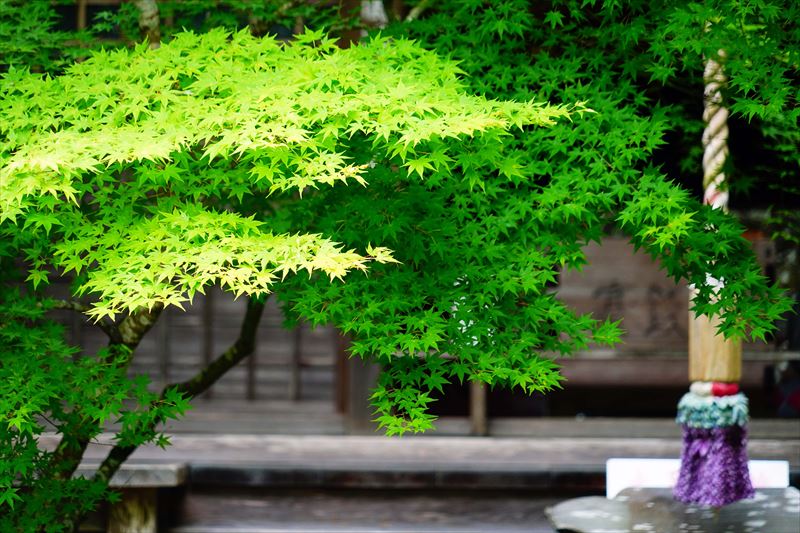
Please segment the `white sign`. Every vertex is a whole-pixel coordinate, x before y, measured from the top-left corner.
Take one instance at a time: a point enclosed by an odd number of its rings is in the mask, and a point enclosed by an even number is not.
[[[611,458],[606,461],[606,492],[607,498],[613,498],[623,490],[630,487],[667,488],[673,487],[677,480],[680,468],[680,461],[676,459]],[[784,488],[789,486],[789,461],[752,460],[748,462],[751,478],[754,488]]]

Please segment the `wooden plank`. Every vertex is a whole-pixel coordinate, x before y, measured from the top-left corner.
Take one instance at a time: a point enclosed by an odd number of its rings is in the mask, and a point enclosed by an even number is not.
[[[143,488],[176,487],[186,483],[188,476],[188,466],[186,462],[164,463],[134,462],[125,462],[115,474],[110,483],[111,488]],[[76,476],[88,477],[94,475],[100,463],[83,463],[76,472]]]
[[[294,328],[293,336],[294,338],[292,353],[292,358],[290,362],[290,374],[288,386],[288,398],[292,401],[299,401],[301,393],[301,376],[302,354],[302,340],[303,338],[301,325]]]
[[[540,418],[493,418],[489,423],[490,434],[494,436],[515,437],[529,436],[530,437],[546,435],[550,438],[610,438],[623,436],[629,438],[656,438],[681,439],[681,427],[671,418],[633,418],[587,417],[582,419],[558,417],[542,417]],[[793,439],[800,442],[800,425],[796,421],[776,419],[753,419],[748,424],[749,439]]]
[[[685,351],[688,341],[688,324],[686,312],[689,305],[689,292],[685,283],[676,283],[668,277],[659,264],[644,253],[636,252],[625,237],[607,237],[601,244],[591,243],[584,248],[588,263],[581,271],[563,270],[560,274],[560,283],[556,291],[557,297],[579,313],[590,313],[597,319],[609,318],[622,320],[621,326],[625,333],[617,350],[622,353],[655,350]],[[768,263],[774,256],[774,244],[765,239],[755,239],[753,246],[763,264]],[[771,350],[768,344],[762,343],[745,343],[745,351]]]
[[[590,313],[600,319],[608,317],[615,320],[622,319],[622,327],[625,332],[620,351],[654,349],[652,348],[686,350],[686,318],[685,311],[688,307],[688,294],[685,284],[677,285],[663,273],[650,257],[642,253],[635,253],[626,238],[611,237],[604,240],[602,244],[592,243],[583,248],[589,264],[580,271],[566,270],[561,272],[559,286],[556,291],[559,298],[579,313]]]
[[[372,418],[373,409],[369,402],[369,397],[376,384],[379,368],[376,364],[352,357],[347,360],[349,382],[347,416],[347,425],[349,430],[354,433],[373,432],[375,428]]]
[[[639,386],[672,386],[689,383],[687,372],[687,360],[674,358],[642,358],[621,355],[612,359],[603,358],[557,359],[562,368],[561,373],[566,379],[566,386],[584,385],[593,386],[616,386],[635,384]],[[742,376],[740,381],[743,387],[761,387],[765,368],[772,363],[768,360],[749,360],[745,359],[742,363]]]
[[[214,331],[212,327],[214,321],[213,310],[214,303],[213,296],[213,290],[209,290],[206,294],[203,300],[202,330],[203,338],[203,366],[207,368],[215,356],[214,351]],[[204,394],[204,398],[209,399],[213,398],[213,386],[210,386]]]
[[[314,490],[301,491],[253,489],[231,493],[219,490],[193,491],[187,495],[179,524],[169,533],[378,533],[432,533],[436,532],[487,533],[554,533],[546,521],[542,509],[559,501],[554,495],[543,496],[524,491],[454,493],[441,491],[410,492],[348,491]]]
[[[192,491],[187,495],[178,525],[169,533],[378,533],[432,533],[436,532],[505,533],[553,533],[544,516],[544,507],[555,504],[560,500],[553,495],[543,496],[526,491],[471,492],[419,491],[363,491],[254,489],[231,492],[217,489]]]
[[[538,467],[604,465],[609,457],[675,458],[680,456],[682,444],[679,439],[631,438],[626,436],[624,419],[620,419],[618,435],[607,438],[529,438],[450,436],[390,437],[371,435],[347,436],[240,434],[204,435],[174,434],[171,445],[164,450],[152,445],[140,447],[131,458],[134,463],[155,460],[171,462],[191,461],[192,469],[198,464],[259,464],[265,467],[288,469],[370,469],[413,468],[438,472],[448,469],[454,472],[461,468],[482,469],[489,471],[510,471]],[[748,452],[750,459],[768,459],[789,460],[793,469],[800,467],[800,441],[793,439],[749,439]],[[107,444],[113,442],[113,435],[105,434],[98,437],[87,449],[87,460],[100,459],[108,453]],[[45,434],[40,441],[43,447],[56,446],[58,434]]]

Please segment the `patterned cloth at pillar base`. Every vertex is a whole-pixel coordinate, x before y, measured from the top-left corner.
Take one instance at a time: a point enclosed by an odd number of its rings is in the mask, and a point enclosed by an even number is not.
[[[680,474],[673,491],[675,499],[684,503],[697,504],[719,507],[753,497],[754,491],[748,470],[747,439],[748,401],[735,384],[698,382],[692,384],[691,391],[683,396],[679,403],[677,421],[683,428],[683,445]]]

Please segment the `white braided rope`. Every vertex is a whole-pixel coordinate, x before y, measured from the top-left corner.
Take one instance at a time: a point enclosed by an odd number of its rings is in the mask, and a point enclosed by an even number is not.
[[[728,138],[729,132],[727,124],[728,114],[727,108],[722,105],[722,89],[727,81],[723,65],[710,57],[706,62],[704,73],[704,107],[703,118],[705,125],[702,137],[702,141],[704,149],[703,160],[703,172],[704,202],[716,208],[727,209],[729,195],[725,186],[726,177],[723,169],[728,156]],[[720,58],[724,58],[724,51],[719,51]]]

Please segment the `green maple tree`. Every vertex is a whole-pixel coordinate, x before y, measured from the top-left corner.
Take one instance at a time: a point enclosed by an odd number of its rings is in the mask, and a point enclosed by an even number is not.
[[[0,253],[12,271],[15,258],[26,263],[28,291],[4,290],[2,302],[2,411],[5,415],[0,481],[3,487],[3,529],[69,529],[102,494],[115,470],[136,447],[147,442],[166,443],[158,424],[183,412],[189,400],[252,351],[252,342],[266,296],[282,281],[303,274],[335,283],[350,271],[397,262],[387,248],[361,241],[347,244],[365,251],[360,253],[321,233],[286,228],[282,215],[330,188],[366,188],[377,159],[406,176],[421,179],[419,162],[433,154],[447,161],[474,153],[488,169],[503,162],[502,132],[512,128],[549,125],[570,115],[566,107],[489,100],[465,94],[455,66],[407,41],[378,39],[343,52],[320,33],[307,32],[290,46],[241,32],[213,31],[199,35],[184,32],[154,52],[148,46],[99,52],[52,78],[11,67],[0,84]],[[144,378],[128,379],[125,374],[137,345],[166,305],[182,306],[213,284],[250,299],[239,340],[198,376],[154,394]],[[42,315],[54,306],[83,312],[109,335],[109,347],[71,362],[75,351],[61,342],[59,330]],[[88,443],[110,419],[122,423],[114,446],[92,480],[70,479]],[[39,292],[53,277],[74,277],[74,293],[89,302],[41,300]],[[36,438],[50,424],[63,436],[55,451],[39,449]],[[61,503],[44,513],[41,503],[58,495]]]
[[[544,11],[517,0],[498,4],[470,1],[420,2],[417,20],[390,28],[391,36],[340,52],[320,33],[308,32],[290,47],[238,33],[179,34],[160,49],[103,50],[52,79],[11,67],[0,84],[0,262],[8,282],[23,262],[25,289],[6,286],[0,293],[0,405],[7,424],[0,424],[0,530],[70,530],[85,512],[109,495],[106,484],[122,462],[142,443],[169,444],[159,424],[182,414],[191,399],[249,353],[267,294],[278,291],[288,317],[334,324],[353,338],[352,354],[381,363],[383,372],[373,398],[379,422],[389,434],[430,429],[432,394],[452,380],[471,380],[533,392],[557,387],[561,378],[552,355],[567,355],[590,344],[619,342],[619,324],[576,314],[559,301],[551,286],[559,269],[584,265],[583,246],[619,230],[660,261],[670,275],[697,284],[697,311],[722,315],[724,334],[762,338],[788,306],[780,291],[767,285],[736,220],[699,205],[688,192],[668,180],[651,160],[675,123],[694,132],[698,126],[642,88],[643,79],[666,83],[684,70],[685,47],[659,48],[657,11],[641,3],[632,14],[615,4],[555,2]],[[137,345],[167,305],[184,306],[214,283],[249,300],[239,339],[208,368],[189,380],[153,392],[145,379],[126,376]],[[46,317],[52,308],[68,308],[86,315],[109,335],[109,346],[95,354],[83,354],[63,342],[63,331]],[[87,444],[111,419],[122,422],[114,446],[93,479],[71,478]],[[41,290],[56,276],[73,280],[74,300],[45,299]],[[56,450],[40,449],[37,437],[53,425],[63,438]],[[460,62],[445,61],[402,37],[408,34]],[[720,292],[705,283],[708,273],[727,282]],[[687,10],[669,12],[698,22],[707,15]],[[536,104],[544,101],[566,102],[570,107]],[[596,112],[583,113],[582,100]]]

